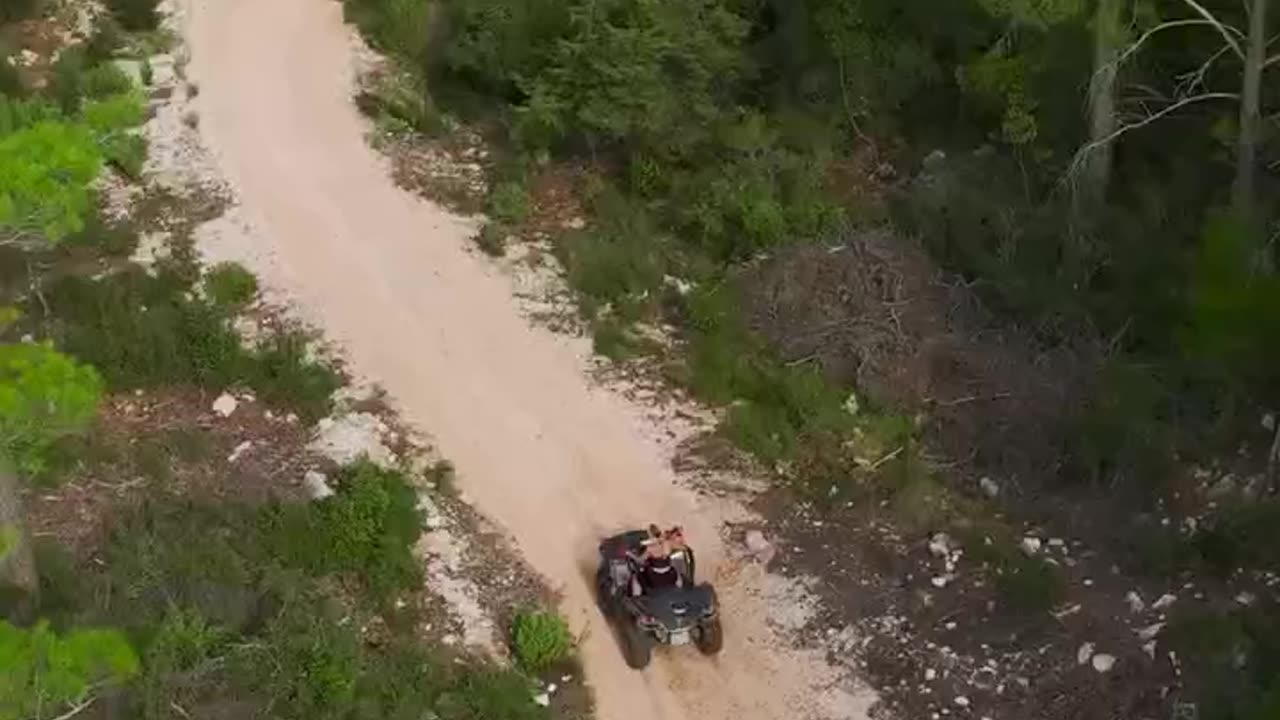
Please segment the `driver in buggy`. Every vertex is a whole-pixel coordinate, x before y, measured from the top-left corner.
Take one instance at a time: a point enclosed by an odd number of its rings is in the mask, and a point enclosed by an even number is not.
[[[644,554],[637,560],[638,572],[634,573],[631,580],[631,593],[634,598],[648,592],[652,593],[674,588],[684,588],[685,577],[672,561],[672,554],[685,547],[682,533],[679,527],[663,532],[655,525],[649,525],[649,538],[644,545]]]

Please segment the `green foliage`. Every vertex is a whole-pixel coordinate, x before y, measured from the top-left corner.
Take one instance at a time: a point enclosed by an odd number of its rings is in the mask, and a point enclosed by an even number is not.
[[[1160,489],[1156,483],[1142,488],[1142,477],[1160,478],[1166,469],[1173,439],[1166,405],[1167,391],[1152,367],[1131,363],[1111,363],[1101,371],[1093,395],[1072,427],[1074,469],[1079,478],[1094,483],[1109,482],[1145,492],[1158,493]],[[1138,477],[1123,483],[1114,482],[1126,473],[1137,473]]]
[[[59,111],[55,106],[40,98],[23,98],[11,97],[0,93],[0,137],[6,136],[24,128],[30,127],[44,121],[56,121],[59,117]]]
[[[367,115],[379,121],[380,126],[395,128],[400,132],[415,130],[422,132],[432,132],[440,128],[441,118],[420,77],[407,73],[382,76],[373,87],[364,91],[356,98],[357,106]]]
[[[448,70],[468,83],[503,98],[513,99],[520,96],[520,79],[543,68],[550,50],[568,30],[571,4],[558,0],[453,0],[443,4],[443,24],[450,32],[441,52],[441,62]]]
[[[397,474],[362,465],[345,471],[336,484],[336,495],[318,503],[255,506],[233,503],[213,505],[156,496],[152,501],[113,517],[109,542],[96,563],[71,579],[91,586],[69,595],[90,606],[80,610],[127,628],[143,650],[141,676],[115,699],[124,715],[150,720],[171,717],[173,705],[188,708],[223,702],[248,716],[270,716],[284,719],[415,720],[424,716],[452,720],[549,720],[549,713],[534,703],[531,683],[517,672],[460,664],[436,654],[410,633],[371,643],[358,631],[386,606],[385,597],[369,592],[348,592],[358,586],[367,590],[384,581],[397,592],[418,587],[411,550],[419,528],[414,494]]]
[[[568,282],[582,297],[588,316],[598,307],[608,305],[625,317],[635,318],[638,307],[647,303],[656,289],[660,287],[667,265],[665,255],[670,241],[658,233],[653,218],[643,207],[612,191],[604,191],[597,200],[595,209],[600,221],[586,230],[567,233],[557,237],[556,253],[566,269]]]
[[[1225,610],[1215,610],[1199,606],[1176,613],[1164,636],[1178,657],[1186,659],[1186,667],[1192,680],[1190,689],[1206,720],[1265,720],[1274,716],[1280,705],[1280,625],[1275,603],[1262,602],[1258,606]]]
[[[490,192],[487,203],[487,213],[496,221],[509,225],[517,225],[525,219],[530,210],[530,200],[526,187],[520,182],[507,181],[497,183]]]
[[[1280,356],[1280,319],[1273,310],[1280,299],[1280,277],[1273,274],[1263,275],[1256,272],[1258,242],[1240,222],[1225,214],[1219,213],[1209,218],[1197,254],[1190,292],[1186,326],[1181,337],[1186,352],[1191,358],[1228,377],[1238,376],[1257,386],[1274,388],[1280,373],[1274,359]]]
[[[24,475],[38,475],[44,467],[44,454],[57,439],[82,430],[93,417],[101,391],[101,381],[93,368],[82,365],[44,344],[24,344],[0,344],[0,461],[11,464]]]
[[[361,662],[358,639],[349,625],[337,623],[322,605],[319,613],[310,603],[323,602],[323,598],[303,596],[289,599],[283,610],[268,624],[261,647],[252,649],[242,663],[250,684],[257,687],[287,718],[343,718],[355,697]]]
[[[230,634],[225,629],[212,623],[195,611],[172,606],[166,612],[146,644],[143,660],[144,672],[140,689],[144,717],[162,717],[168,714],[170,698],[181,688],[182,678],[198,671],[201,665],[225,649]]]
[[[176,383],[191,383],[216,391],[240,381],[254,388],[265,402],[292,409],[311,421],[329,412],[332,392],[340,385],[336,371],[307,357],[307,337],[297,331],[280,331],[268,337],[254,350],[245,350],[231,325],[229,308],[197,298],[190,292],[194,277],[175,262],[154,276],[136,267],[99,278],[66,277],[51,285],[47,292],[52,312],[58,319],[55,337],[69,353],[97,367],[111,387],[125,389]]]
[[[106,0],[105,4],[115,20],[125,30],[132,32],[154,30],[159,26],[160,16],[157,8],[158,0]]]
[[[424,70],[431,38],[430,18],[432,4],[421,0],[344,0],[344,13],[347,19],[357,25],[363,33],[374,39],[378,48],[395,56],[417,70]]]
[[[748,330],[742,327],[734,305],[734,289],[724,286],[707,290],[699,289],[686,298],[690,334],[687,383],[696,394],[714,403],[731,406],[723,431],[740,446],[770,462],[787,458],[795,453],[803,443],[827,436],[846,436],[858,426],[859,420],[844,408],[844,397],[813,368],[805,365],[790,367],[781,365]]]
[[[1055,567],[1041,558],[1027,555],[1020,549],[1016,538],[1005,533],[994,533],[996,540],[991,542],[990,534],[973,532],[971,541],[966,543],[966,547],[975,560],[984,563],[995,576],[994,587],[1003,611],[1017,615],[1028,616],[1046,613],[1063,597],[1065,584]]]
[[[235,310],[241,309],[253,301],[258,291],[258,282],[256,276],[242,265],[234,262],[223,262],[215,265],[207,269],[204,280],[204,289],[209,298],[217,305]]]
[[[167,383],[192,382],[201,386],[220,389],[241,378],[247,360],[227,317],[219,308],[185,296],[188,284],[166,269],[154,278],[139,267],[94,280],[68,276],[49,287],[48,294],[52,310],[62,323],[58,333],[59,342],[67,351],[98,368],[111,387],[132,388]]]
[[[539,610],[522,612],[516,615],[513,625],[512,636],[512,647],[517,661],[523,669],[531,673],[541,673],[568,659],[573,652],[574,640],[564,619],[554,612]]]
[[[126,177],[135,181],[141,179],[148,148],[146,139],[140,135],[128,134],[115,134],[103,141],[103,157]]]
[[[98,51],[93,47],[73,46],[60,54],[53,68],[52,82],[47,92],[66,117],[76,116],[86,102],[98,101],[136,91],[128,76],[118,67],[104,58],[95,58],[89,53]]]
[[[1219,575],[1227,578],[1238,569],[1262,569],[1280,567],[1280,501],[1268,499],[1264,500],[1231,503],[1216,510],[1205,522],[1205,528],[1194,538],[1194,546],[1200,559]]]
[[[701,133],[718,117],[726,88],[732,87],[743,66],[739,46],[746,33],[747,23],[719,0],[694,0],[682,3],[656,3],[633,0],[612,0],[602,3],[570,2],[568,35],[546,50],[546,67],[518,82],[527,99],[516,111],[515,135],[530,147],[548,147],[564,138],[581,137],[591,143],[623,141],[638,149],[651,148],[669,154],[682,154],[702,139]]]
[[[55,121],[43,121],[0,138],[0,232],[24,236],[36,236],[55,242],[80,229],[93,200],[88,186],[101,168],[101,156],[89,131],[84,126]]]
[[[244,373],[245,378],[265,402],[293,408],[302,417],[309,421],[315,421],[327,415],[332,408],[332,395],[343,384],[340,375],[325,363],[310,359],[308,352],[309,338],[305,332],[284,330],[276,333],[265,339],[249,357],[249,367]]]
[[[337,493],[304,509],[281,507],[273,528],[274,545],[282,558],[315,574],[345,573],[360,577],[373,596],[384,600],[402,590],[415,586],[420,581],[420,570],[411,550],[421,532],[422,522],[416,494],[399,473],[383,470],[369,462],[361,462],[345,470],[335,478]]]
[[[487,669],[466,675],[459,684],[440,698],[437,705],[437,712],[442,720],[490,720],[496,718],[507,720],[546,720],[551,717],[549,711],[531,702],[533,691],[530,681],[520,674],[508,671]]]
[[[21,720],[59,711],[67,705],[84,702],[98,685],[119,683],[138,673],[138,660],[125,638],[116,631],[96,629],[76,629],[60,635],[43,622],[30,629],[21,629],[0,620],[0,665],[6,669],[0,681],[0,720]]]

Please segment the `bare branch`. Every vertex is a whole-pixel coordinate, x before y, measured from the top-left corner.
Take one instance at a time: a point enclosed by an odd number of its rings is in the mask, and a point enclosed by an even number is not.
[[[1114,141],[1125,134],[1141,128],[1190,105],[1211,100],[1224,99],[1239,100],[1239,93],[1211,92],[1182,99],[1140,120],[1122,126],[1106,137],[1093,141],[1083,146],[1076,154],[1067,172],[1067,177],[1072,177],[1077,173],[1085,158],[1096,149]]]
[[[1169,21],[1160,24],[1148,30],[1118,56],[1114,62],[1117,67],[1139,50],[1150,38],[1162,31],[1179,27],[1208,25],[1209,26],[1216,26],[1212,20],[1202,19],[1185,19],[1181,20]],[[1239,54],[1238,46],[1233,45],[1237,50]]]
[[[1274,64],[1280,63],[1280,53],[1269,58],[1267,58],[1263,64],[1264,69]]]
[[[96,697],[91,696],[86,700],[76,705],[66,712],[52,720],[68,720],[87,708],[95,702]]]
[[[1204,86],[1205,79],[1214,62],[1229,50],[1229,46],[1225,45],[1214,53],[1196,70],[1176,77],[1179,83],[1177,91],[1178,95],[1187,95]]]
[[[1182,0],[1188,5],[1219,31],[1219,32],[1241,60],[1245,60],[1245,54],[1236,38],[1244,38],[1245,34],[1235,27],[1224,24],[1195,0]]]

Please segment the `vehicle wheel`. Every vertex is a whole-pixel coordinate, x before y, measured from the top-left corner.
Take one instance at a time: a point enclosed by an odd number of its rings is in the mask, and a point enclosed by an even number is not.
[[[696,647],[703,655],[713,655],[719,653],[723,646],[723,635],[721,623],[718,617],[701,624],[695,640]]]
[[[637,627],[633,621],[625,621],[622,627],[622,641],[624,658],[628,666],[633,669],[643,669],[648,666],[651,660],[653,643],[652,639]]]

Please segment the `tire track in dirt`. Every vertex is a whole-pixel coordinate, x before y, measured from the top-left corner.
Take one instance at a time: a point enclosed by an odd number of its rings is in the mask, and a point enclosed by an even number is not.
[[[575,629],[583,631],[582,654],[601,720],[803,720],[807,718],[864,718],[874,698],[866,691],[835,692],[849,683],[816,652],[795,650],[770,626],[766,574],[756,565],[738,566],[719,534],[727,521],[744,519],[742,507],[693,493],[675,483],[668,452],[638,408],[588,380],[586,344],[532,326],[521,316],[505,277],[468,249],[474,226],[395,187],[385,163],[364,143],[365,125],[352,104],[352,42],[338,3],[319,0],[187,0],[186,21],[192,54],[191,78],[199,83],[200,130],[240,202],[237,213],[249,221],[251,232],[229,241],[230,253],[256,270],[340,346],[357,374],[380,382],[406,421],[431,433],[443,455],[455,462],[460,488],[478,509],[506,530],[535,569],[563,593],[563,611]],[[725,652],[711,661],[692,651],[658,653],[649,671],[628,670],[593,601],[590,575],[597,539],[606,533],[656,520],[682,522],[708,577],[719,577],[726,633]]]

